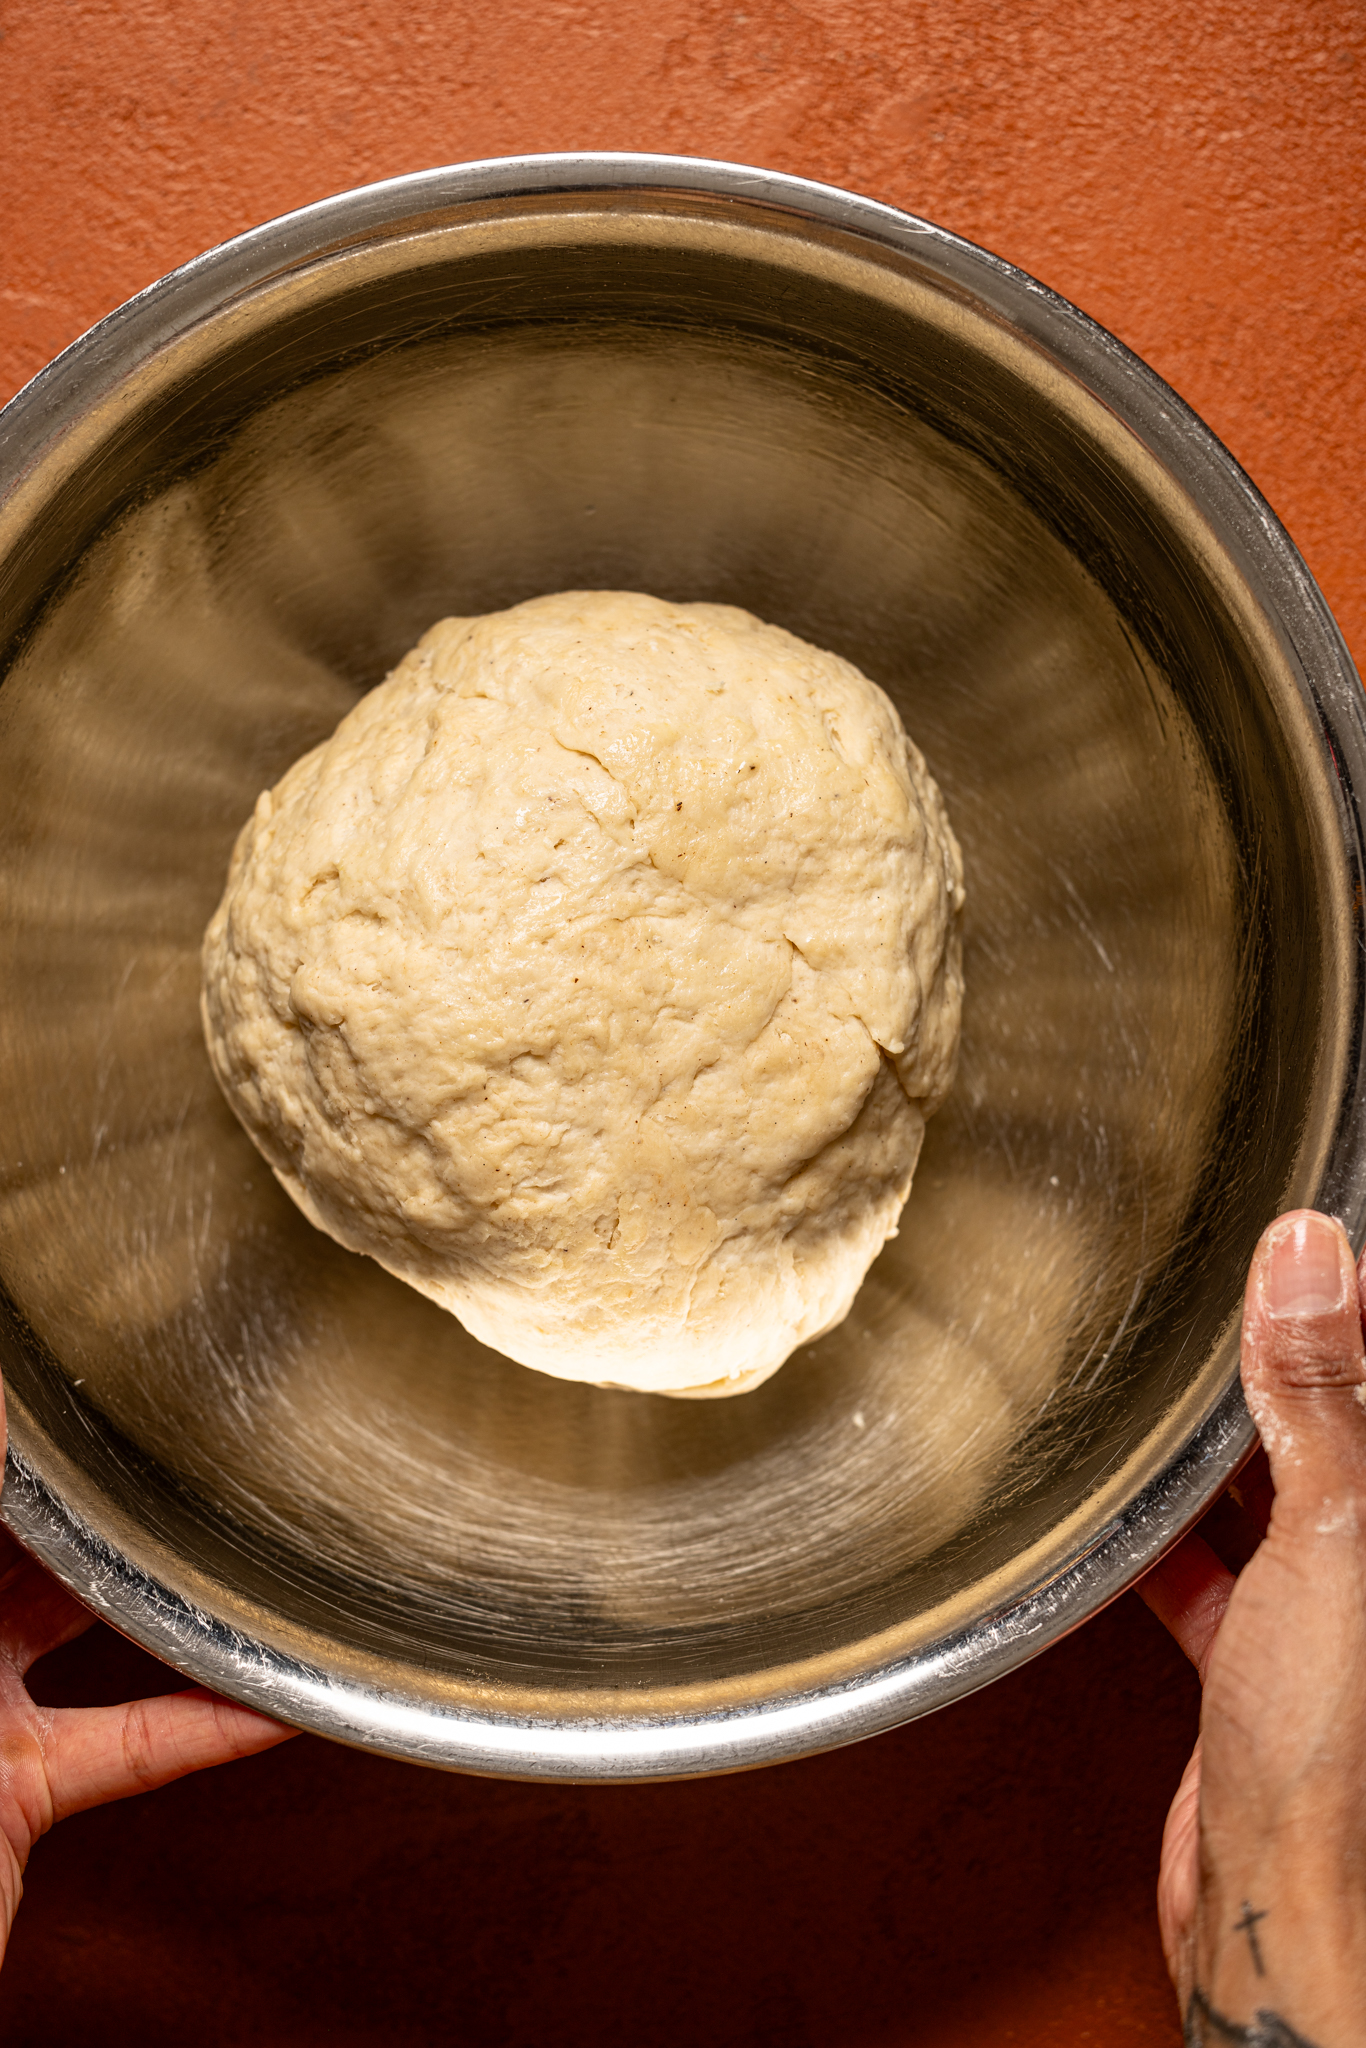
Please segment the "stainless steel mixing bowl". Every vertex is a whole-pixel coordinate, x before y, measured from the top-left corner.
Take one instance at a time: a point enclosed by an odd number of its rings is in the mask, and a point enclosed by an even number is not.
[[[801,181],[712,163],[623,156],[524,159],[446,169],[350,193],[245,235],[159,283],[66,351],[3,414],[1,1253],[11,1449],[3,1512],[23,1541],[114,1624],[194,1677],[313,1729],[420,1761],[503,1774],[614,1778],[732,1769],[864,1736],[978,1687],[1074,1626],[1131,1580],[1212,1497],[1251,1441],[1236,1384],[1235,1318],[1249,1249],[1278,1208],[1316,1202],[1363,1235],[1361,703],[1347,654],[1297,554],[1228,454],[1147,369],[1075,310],[1007,265],[917,219]],[[216,1093],[196,1018],[198,944],[252,800],[435,620],[577,585],[735,602],[853,658],[894,696],[944,788],[967,856],[967,1006],[959,1085],[932,1127],[908,1212],[845,1324],[748,1397],[698,1405],[552,1382],[484,1350],[436,1308],[311,1230],[276,1186]]]

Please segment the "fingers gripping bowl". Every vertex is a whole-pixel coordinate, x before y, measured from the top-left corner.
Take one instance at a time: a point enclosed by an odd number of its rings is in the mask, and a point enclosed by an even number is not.
[[[647,1776],[741,1767],[867,1734],[962,1694],[1040,1648],[1119,1590],[1201,1509],[1250,1441],[1236,1382],[1236,1313],[1246,1259],[1267,1216],[1291,1203],[1333,1208],[1362,1239],[1360,706],[1347,655],[1297,555],[1226,453],[1145,368],[1072,309],[993,258],[902,214],[801,182],[715,164],[621,157],[533,159],[447,169],[346,195],[225,245],[129,304],[49,368],[4,414],[3,473],[3,1126],[0,1252],[12,1449],[3,1512],[21,1537],[116,1624],[199,1679],[307,1726],[427,1762],[520,1775]],[[395,1279],[312,1231],[272,1180],[221,1099],[198,1032],[198,950],[242,819],[432,624],[566,589],[648,590],[671,602],[737,605],[853,662],[891,696],[945,794],[968,876],[960,1077],[928,1131],[910,1204],[843,1322],[742,1399],[692,1404],[559,1382],[514,1367]]]

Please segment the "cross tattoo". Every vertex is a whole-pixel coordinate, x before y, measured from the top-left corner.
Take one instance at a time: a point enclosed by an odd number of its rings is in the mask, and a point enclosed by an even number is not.
[[[1256,1929],[1257,1923],[1266,1917],[1269,1909],[1254,1911],[1249,1901],[1243,1900],[1242,1905],[1243,1918],[1235,1924],[1233,1931],[1247,1933],[1253,1962],[1258,1976],[1263,1976],[1265,1971]]]

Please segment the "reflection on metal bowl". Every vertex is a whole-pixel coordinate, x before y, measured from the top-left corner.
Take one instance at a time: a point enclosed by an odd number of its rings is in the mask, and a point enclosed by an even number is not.
[[[1085,318],[1007,266],[919,221],[802,181],[680,159],[535,158],[443,170],[348,194],[247,235],[169,277],[64,354],[4,414],[3,578],[0,1252],[12,1447],[4,1514],[26,1543],[115,1624],[198,1679],[322,1732],[431,1763],[518,1775],[636,1777],[741,1767],[852,1739],[951,1700],[1041,1648],[1122,1588],[1206,1504],[1251,1441],[1236,1384],[1236,1314],[1248,1251],[1277,1208],[1315,1201],[1362,1233],[1360,703],[1348,657],[1297,555],[1227,454],[1151,374]],[[575,586],[736,603],[850,657],[890,691],[945,791],[967,860],[966,1012],[959,1084],[932,1126],[909,1209],[845,1323],[747,1398],[694,1405],[552,1382],[484,1350],[438,1309],[309,1228],[275,1184],[216,1092],[196,1017],[199,940],[249,806],[434,620]]]

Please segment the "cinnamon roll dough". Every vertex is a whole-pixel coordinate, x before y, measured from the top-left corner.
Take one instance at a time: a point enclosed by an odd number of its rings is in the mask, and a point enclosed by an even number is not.
[[[259,802],[237,841],[225,893],[204,937],[202,1014],[210,1056],[229,1103],[292,1197],[312,1222],[442,1304],[482,1341],[541,1372],[673,1395],[725,1395],[755,1386],[844,1315],[907,1197],[927,1118],[950,1087],[959,1034],[961,858],[939,791],[884,693],[847,662],[737,609],[612,592],[565,592],[480,618],[445,619]]]

